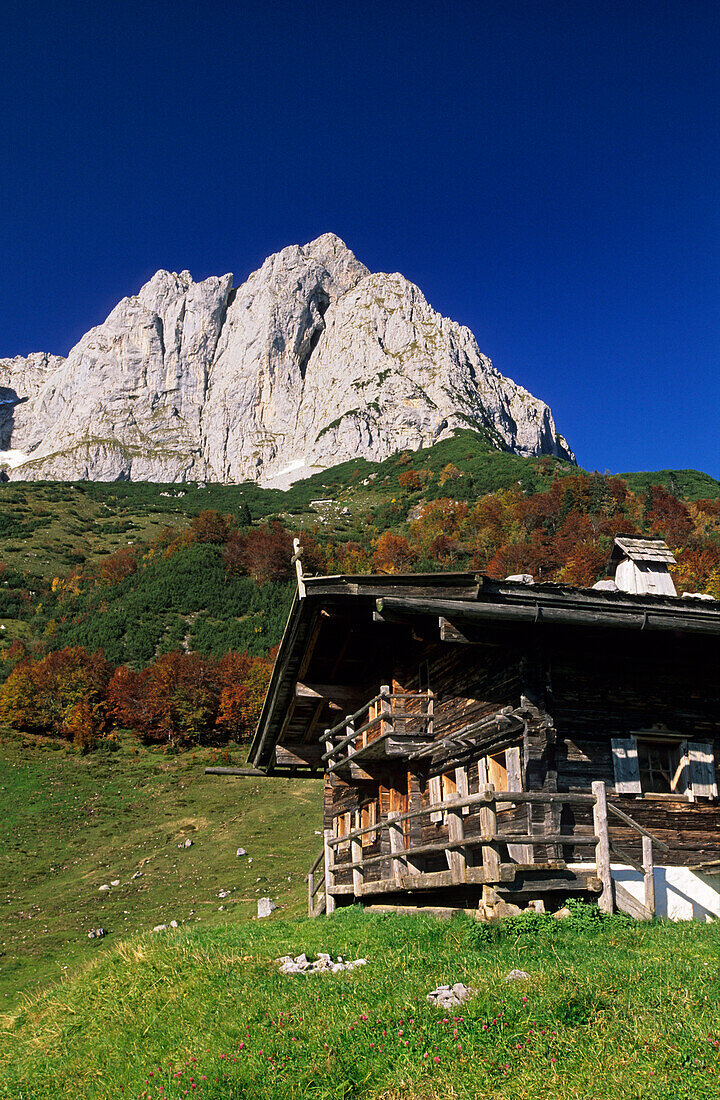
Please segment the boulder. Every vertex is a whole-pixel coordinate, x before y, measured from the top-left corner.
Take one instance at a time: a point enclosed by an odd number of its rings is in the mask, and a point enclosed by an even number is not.
[[[269,917],[271,914],[277,907],[276,903],[268,897],[264,897],[257,900],[257,914],[258,918],[262,918]]]

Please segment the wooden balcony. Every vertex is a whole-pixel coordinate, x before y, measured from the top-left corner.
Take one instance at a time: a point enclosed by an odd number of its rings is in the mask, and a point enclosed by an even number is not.
[[[330,729],[325,730],[320,739],[327,749],[321,759],[326,765],[328,772],[356,776],[369,766],[406,759],[413,753],[432,744],[434,733],[434,696],[432,692],[420,693],[392,692],[384,685],[379,693],[361,708]]]
[[[480,793],[463,797],[456,795],[406,813],[390,812],[383,821],[339,835],[336,817],[332,829],[326,830],[323,848],[308,876],[310,916],[333,912],[338,897],[365,901],[383,894],[399,895],[450,889],[461,886],[491,887],[516,895],[560,892],[565,896],[575,891],[597,895],[599,907],[610,913],[617,907],[642,920],[654,915],[653,845],[663,849],[668,847],[617,807],[607,803],[604,782],[592,783],[592,793],[530,792],[497,791],[489,784]],[[566,834],[547,826],[523,833],[498,821],[498,812],[509,804],[584,807],[592,812],[592,834],[582,827]],[[643,859],[640,865],[610,842],[608,811],[642,836]],[[410,844],[405,824],[415,818],[427,818],[441,812],[447,820],[447,835],[433,843]],[[644,873],[645,905],[637,901],[620,884],[612,881],[610,866],[611,853]],[[585,846],[590,850],[583,870],[569,870],[560,854],[564,845],[574,848]],[[503,854],[522,845],[537,853],[542,861],[519,864]],[[469,818],[462,813],[465,808],[479,816],[479,830],[473,834],[468,831]],[[375,850],[365,851],[363,837],[372,837]]]

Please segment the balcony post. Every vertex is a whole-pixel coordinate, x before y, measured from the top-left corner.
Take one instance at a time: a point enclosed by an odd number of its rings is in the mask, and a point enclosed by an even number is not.
[[[399,890],[402,888],[402,873],[405,863],[404,853],[405,848],[402,825],[394,820],[401,815],[399,811],[389,811],[387,816],[389,832],[390,849],[392,858],[391,865],[391,876]]]
[[[610,859],[610,850],[606,790],[604,781],[594,781],[591,787],[595,800],[593,811],[594,834],[599,838],[596,850],[596,858],[597,876],[602,884],[602,891],[598,901],[598,907],[602,912],[613,913],[614,906]]]
[[[451,843],[461,843],[464,839],[464,826],[461,809],[454,804],[460,801],[460,796],[456,794],[450,796],[448,800],[448,807],[446,811],[448,823],[448,838]],[[465,847],[454,848],[450,850],[450,867],[453,885],[466,882],[467,852]]]
[[[329,841],[334,838],[334,833],[332,829],[324,829],[324,860],[325,882],[325,911],[328,916],[333,913],[336,906],[334,894],[331,891],[335,884],[334,863],[335,855],[335,851],[334,847],[330,846]]]
[[[654,874],[653,843],[651,838],[643,835],[642,840],[644,883],[644,888],[645,906],[654,918],[656,909]]]
[[[353,865],[352,874],[353,888],[353,892],[356,898],[361,897],[364,877],[362,838],[358,837],[353,837],[351,844],[351,858]],[[353,828],[357,829],[361,827],[361,818],[360,811],[355,811],[353,816],[354,820]]]
[[[488,800],[485,804],[481,804],[480,815],[481,830],[483,838],[487,838],[482,846],[482,858],[485,882],[498,882],[500,877],[500,858],[498,845],[495,839],[497,832],[497,815],[494,784],[488,783],[483,786],[482,792]]]

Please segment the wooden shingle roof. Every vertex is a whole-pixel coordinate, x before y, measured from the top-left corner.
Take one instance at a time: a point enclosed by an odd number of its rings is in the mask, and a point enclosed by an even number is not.
[[[634,538],[622,536],[617,536],[615,540],[611,561],[618,563],[624,556],[636,562],[650,562],[666,564],[675,564],[676,560],[664,540],[657,538]]]

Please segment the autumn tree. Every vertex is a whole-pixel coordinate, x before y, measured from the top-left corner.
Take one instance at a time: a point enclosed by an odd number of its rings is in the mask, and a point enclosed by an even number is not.
[[[290,563],[292,555],[292,541],[288,533],[277,520],[268,523],[248,531],[231,536],[224,549],[223,554],[226,569],[232,573],[246,574],[253,577],[258,585],[287,578],[290,574]]]
[[[421,490],[423,486],[423,479],[418,471],[413,470],[409,470],[401,473],[398,477],[398,482],[401,488],[408,492],[413,492]]]
[[[135,551],[126,547],[120,549],[102,560],[97,568],[97,579],[100,584],[111,586],[116,585],[135,573],[138,567],[137,555]]]
[[[90,653],[81,647],[65,647],[37,661],[27,658],[16,665],[0,692],[0,718],[17,729],[35,733],[51,733],[77,741],[85,749],[104,731],[106,720],[105,696],[111,670],[101,651]]]
[[[388,573],[397,573],[409,570],[416,556],[414,552],[410,547],[407,539],[403,536],[398,536],[387,530],[378,538],[373,555],[373,565],[379,572]]]
[[[192,541],[199,543],[222,544],[227,541],[235,527],[235,522],[232,516],[222,514],[215,510],[207,509],[194,516],[191,522],[190,532]]]

